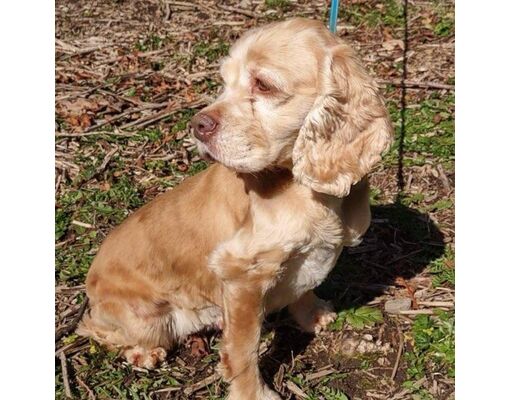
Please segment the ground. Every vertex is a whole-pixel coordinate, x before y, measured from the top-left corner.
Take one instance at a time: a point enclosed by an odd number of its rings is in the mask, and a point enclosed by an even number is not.
[[[135,209],[208,165],[198,157],[190,135],[189,118],[219,92],[218,62],[240,34],[251,27],[297,15],[327,21],[328,1],[247,0],[234,1],[98,0],[90,1],[56,0],[56,316],[56,397],[135,399],[224,399],[227,388],[215,372],[220,332],[206,334],[207,356],[194,341],[171,352],[162,367],[150,372],[128,366],[118,355],[74,334],[75,323],[86,307],[83,282],[91,262],[106,234]],[[261,348],[261,368],[266,380],[286,399],[453,399],[454,385],[454,1],[346,0],[341,1],[338,35],[354,45],[372,75],[377,78],[395,123],[396,139],[392,149],[371,175],[373,222],[361,246],[345,251],[328,280],[316,291],[321,297],[332,300],[338,313],[337,320],[317,336],[301,333],[284,310],[268,319]]]

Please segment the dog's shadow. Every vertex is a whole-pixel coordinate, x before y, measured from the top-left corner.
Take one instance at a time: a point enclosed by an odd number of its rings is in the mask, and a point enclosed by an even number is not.
[[[372,223],[359,247],[344,249],[336,266],[327,279],[316,291],[318,296],[331,301],[338,311],[367,304],[385,291],[388,286],[393,285],[398,278],[409,279],[420,273],[433,261],[441,257],[445,250],[444,236],[427,215],[399,203],[372,207]],[[301,332],[289,323],[278,323],[284,315],[278,314],[270,318],[265,326],[269,329],[274,329],[275,336],[270,348],[261,359],[261,369],[267,381],[271,382],[281,365],[292,362],[293,358],[302,353],[313,339],[313,335]]]

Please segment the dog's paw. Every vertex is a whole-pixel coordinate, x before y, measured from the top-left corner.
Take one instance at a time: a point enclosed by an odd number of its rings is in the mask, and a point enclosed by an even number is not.
[[[314,296],[313,301],[290,308],[291,313],[300,327],[303,331],[316,334],[325,328],[336,319],[337,315],[334,311],[332,304]]]
[[[333,308],[328,302],[326,307],[322,309],[317,309],[315,314],[314,319],[313,329],[315,333],[318,333],[327,327],[328,325],[336,320],[337,316],[336,312],[333,311]]]
[[[124,351],[124,355],[127,361],[131,364],[137,367],[149,369],[154,369],[158,364],[166,359],[167,353],[162,347],[158,347],[153,349],[146,349],[140,346],[135,346],[135,347],[128,349]]]

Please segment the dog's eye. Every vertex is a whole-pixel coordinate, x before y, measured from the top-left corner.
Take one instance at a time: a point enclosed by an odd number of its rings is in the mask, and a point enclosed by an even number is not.
[[[266,93],[270,92],[271,88],[270,86],[258,78],[256,78],[255,81],[255,86],[258,91],[262,93]]]

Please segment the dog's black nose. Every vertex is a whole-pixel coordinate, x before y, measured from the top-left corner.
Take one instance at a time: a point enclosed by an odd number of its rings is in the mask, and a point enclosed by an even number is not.
[[[203,112],[200,112],[192,118],[191,123],[194,133],[195,137],[202,142],[207,142],[216,133],[218,126],[218,121],[216,117],[211,114]]]

